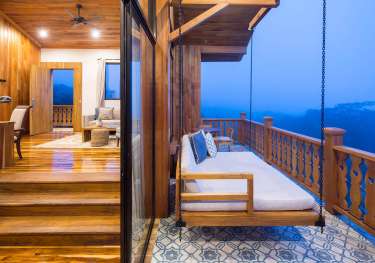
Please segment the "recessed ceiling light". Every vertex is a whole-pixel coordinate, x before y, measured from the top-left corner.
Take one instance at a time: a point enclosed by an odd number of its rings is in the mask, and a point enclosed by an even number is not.
[[[39,35],[41,38],[45,38],[48,37],[48,31],[43,29],[39,30]]]
[[[100,36],[100,31],[96,29],[93,29],[91,32],[91,36],[94,38],[99,38]]]

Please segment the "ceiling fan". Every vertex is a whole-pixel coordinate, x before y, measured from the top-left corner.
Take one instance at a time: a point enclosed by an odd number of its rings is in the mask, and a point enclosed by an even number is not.
[[[89,19],[85,18],[86,17],[81,16],[81,9],[83,9],[83,7],[80,3],[76,4],[77,13],[76,15],[72,14],[73,13],[68,10],[65,11],[73,18],[70,20],[73,26],[86,25],[92,24],[92,23],[97,21],[101,19],[101,17],[96,16]]]

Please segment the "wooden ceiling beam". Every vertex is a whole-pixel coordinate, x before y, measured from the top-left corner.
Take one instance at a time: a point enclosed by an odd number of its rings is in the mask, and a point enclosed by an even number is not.
[[[279,0],[182,0],[182,5],[212,5],[222,3],[227,3],[231,5],[249,5],[256,6],[271,7],[275,7],[279,5]],[[178,1],[176,1],[177,3],[178,5]]]
[[[218,13],[230,4],[226,3],[219,3],[191,20],[183,25],[179,28],[170,33],[170,40],[171,42],[175,40],[179,37],[179,31],[181,28],[181,35],[185,34],[208,19]]]
[[[246,48],[245,46],[200,46],[201,53],[206,54],[222,54],[220,53],[227,54],[246,54],[247,49]]]
[[[261,8],[256,15],[256,17],[255,15],[251,21],[250,21],[248,29],[251,30],[253,30],[257,25],[263,18],[268,12],[271,9],[269,8]]]

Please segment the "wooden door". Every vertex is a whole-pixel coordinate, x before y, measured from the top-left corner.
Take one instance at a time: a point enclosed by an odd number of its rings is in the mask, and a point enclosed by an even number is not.
[[[30,100],[32,107],[30,111],[30,135],[34,135],[38,134],[51,132],[53,128],[53,102],[52,95],[51,78],[50,69],[37,66],[33,66],[31,69],[30,80]]]

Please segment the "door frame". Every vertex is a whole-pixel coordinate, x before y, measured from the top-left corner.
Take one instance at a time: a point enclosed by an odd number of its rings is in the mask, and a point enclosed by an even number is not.
[[[138,0],[121,0],[121,60],[120,64],[121,72],[121,95],[121,134],[125,135],[121,143],[121,177],[120,181],[121,191],[121,215],[120,219],[121,231],[121,263],[131,263],[133,258],[132,251],[132,196],[132,130],[133,126],[132,117],[132,50],[132,38],[134,33],[132,29],[132,25],[133,19],[143,30],[147,39],[149,40],[153,47],[152,62],[153,67],[152,72],[152,165],[152,215],[151,222],[148,228],[145,243],[140,255],[137,255],[140,262],[144,262],[149,244],[154,224],[155,216],[155,135],[155,84],[155,50],[156,38],[153,32],[155,13],[154,5],[149,5],[149,11],[152,15],[150,24],[146,19],[140,6]]]
[[[73,90],[73,116],[72,120],[73,126],[73,132],[80,132],[82,128],[82,62],[41,62],[40,65],[47,68],[51,70],[60,69],[68,69],[74,71]]]

